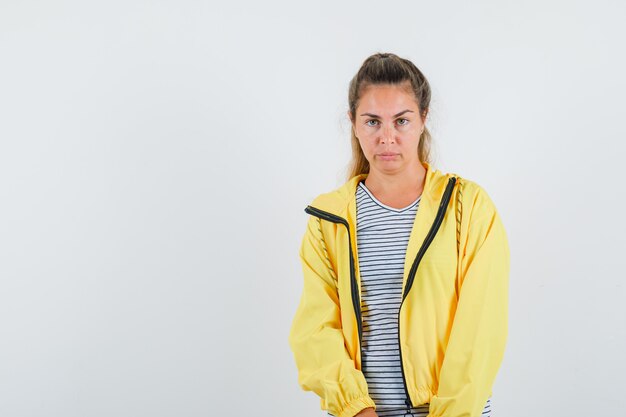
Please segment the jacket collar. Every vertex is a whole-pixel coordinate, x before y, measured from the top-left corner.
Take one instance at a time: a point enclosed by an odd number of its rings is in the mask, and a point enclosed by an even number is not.
[[[341,186],[330,192],[321,194],[314,199],[310,205],[314,207],[344,218],[347,216],[350,203],[354,203],[357,184],[370,174],[364,173],[352,177]],[[422,196],[432,201],[439,201],[443,195],[449,178],[457,175],[449,173],[445,174],[440,171],[427,162],[421,162],[426,169],[425,180]]]

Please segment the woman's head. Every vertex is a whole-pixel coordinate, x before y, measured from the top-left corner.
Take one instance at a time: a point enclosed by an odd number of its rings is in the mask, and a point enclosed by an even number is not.
[[[349,89],[349,109],[348,113],[352,126],[351,138],[352,150],[352,159],[348,178],[374,169],[390,173],[403,169],[406,165],[416,162],[430,162],[430,135],[424,124],[429,110],[431,95],[430,86],[420,70],[410,61],[389,53],[377,53],[367,58],[351,81]],[[384,156],[391,152],[394,156]]]

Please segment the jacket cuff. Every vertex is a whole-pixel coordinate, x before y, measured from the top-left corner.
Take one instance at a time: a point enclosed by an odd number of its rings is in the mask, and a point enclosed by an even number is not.
[[[370,396],[363,396],[365,397],[356,398],[351,401],[338,413],[337,417],[353,417],[361,411],[366,408],[371,407],[375,409],[376,407],[374,402]]]

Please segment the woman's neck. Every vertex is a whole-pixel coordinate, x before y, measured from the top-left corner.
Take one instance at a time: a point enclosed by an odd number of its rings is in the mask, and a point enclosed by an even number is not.
[[[425,181],[426,169],[420,162],[415,167],[400,173],[388,174],[370,170],[370,172],[365,180],[365,185],[372,194],[381,202],[392,207],[403,207],[411,203],[421,195]]]

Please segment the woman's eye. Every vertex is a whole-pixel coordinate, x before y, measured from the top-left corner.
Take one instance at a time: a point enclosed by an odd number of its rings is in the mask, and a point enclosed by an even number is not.
[[[377,120],[369,120],[365,123],[369,126],[376,126],[373,124],[368,124],[371,122],[379,123],[378,122]]]
[[[408,119],[402,118],[403,119],[398,119],[399,124],[402,125],[406,125],[408,123]]]

